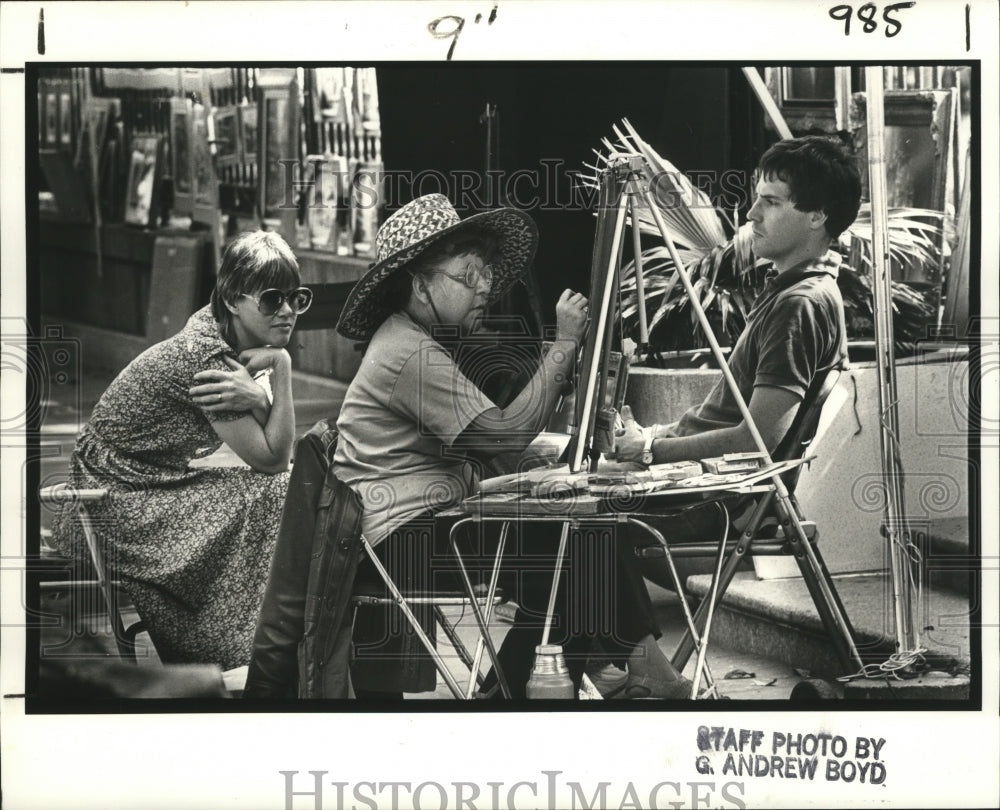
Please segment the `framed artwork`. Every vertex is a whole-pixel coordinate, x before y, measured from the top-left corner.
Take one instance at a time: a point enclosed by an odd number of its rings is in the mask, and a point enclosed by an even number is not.
[[[195,191],[195,180],[192,129],[192,102],[188,99],[173,98],[170,103],[170,171],[173,182],[174,196],[173,210],[180,215],[190,215],[194,209]]]
[[[58,111],[59,104],[58,97],[58,93],[53,91],[47,91],[45,94],[45,118],[43,143],[47,146],[54,147],[58,145]]]
[[[211,238],[213,261],[213,270],[217,271],[221,257],[221,246],[224,240],[224,219],[220,214],[218,207],[218,180],[212,159],[209,135],[209,116],[205,106],[201,104],[193,104],[191,108],[191,153],[193,190],[192,223],[198,223],[206,226]]]
[[[73,142],[72,97],[69,90],[59,92],[59,107],[58,142],[60,146],[67,147],[71,147]]]
[[[240,155],[242,164],[256,164],[258,147],[257,143],[258,127],[258,108],[256,104],[242,105],[238,108],[238,115],[241,151]]]
[[[260,199],[263,218],[277,218],[280,213],[279,208],[285,200],[286,192],[284,180],[286,171],[282,160],[288,159],[290,146],[287,129],[282,123],[288,116],[290,101],[286,93],[268,93],[262,100],[262,111],[260,133],[260,144],[263,148],[260,172]]]
[[[290,241],[294,240],[298,206],[293,187],[288,185],[288,177],[293,177],[298,161],[298,90],[294,71],[276,70],[272,73],[262,73],[259,82],[260,101],[258,115],[258,205],[262,219],[278,227],[283,236]]]
[[[216,160],[219,167],[233,166],[239,164],[240,148],[238,115],[236,106],[228,106],[215,109],[212,114],[213,124],[213,142],[216,148]]]
[[[119,100],[107,98],[91,98],[88,103],[87,110],[88,119],[92,122],[94,137],[94,143],[99,153],[106,141],[109,123],[119,114],[115,111]]]
[[[161,170],[161,135],[138,135],[133,137],[131,147],[126,191],[124,219],[126,223],[150,228],[155,225],[157,214],[157,197],[159,177]]]
[[[951,138],[953,131],[953,114],[952,93],[944,90],[887,90],[884,95],[886,177],[889,206],[918,207],[944,211],[947,197],[948,175],[952,165]],[[855,147],[863,166],[867,160],[867,128],[866,97],[865,93],[855,93],[852,100],[851,127]],[[869,198],[867,173],[862,173],[863,198]]]
[[[888,207],[923,208],[945,212],[953,168],[952,149],[954,103],[953,91],[937,90],[886,90],[884,96],[884,149],[887,202]],[[894,279],[924,288],[940,289],[943,267],[943,232],[936,238],[942,260],[932,264],[904,262],[892,262]],[[859,162],[866,166],[868,159],[867,106],[865,93],[855,93],[852,99],[851,116],[851,131]],[[868,172],[862,172],[862,200],[870,199]]]
[[[306,158],[305,166],[306,176],[302,179],[315,184],[305,187],[310,191],[306,207],[307,223],[309,231],[309,245],[312,249],[336,252],[339,238],[338,213],[343,204],[346,167],[347,163],[346,158],[328,152],[322,155],[311,155]]]
[[[215,208],[217,193],[216,187],[217,182],[213,166],[209,140],[208,119],[205,107],[200,104],[194,104],[191,111],[191,152],[194,207]]]

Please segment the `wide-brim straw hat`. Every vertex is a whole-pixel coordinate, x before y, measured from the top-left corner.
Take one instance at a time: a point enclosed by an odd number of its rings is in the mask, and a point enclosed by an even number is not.
[[[367,342],[391,312],[384,303],[384,284],[394,273],[440,240],[474,226],[491,232],[498,238],[499,255],[490,262],[495,272],[487,303],[495,302],[519,279],[533,260],[537,244],[537,229],[533,220],[524,212],[511,208],[501,208],[461,219],[448,199],[443,194],[429,194],[409,202],[389,217],[379,229],[375,239],[376,261],[351,290],[336,326],[338,332],[347,338]]]

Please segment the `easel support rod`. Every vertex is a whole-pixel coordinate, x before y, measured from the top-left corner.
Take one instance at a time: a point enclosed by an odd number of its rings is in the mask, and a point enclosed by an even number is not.
[[[756,68],[752,67],[744,67],[742,70],[756,96],[782,139],[791,139],[793,136],[781,112]]]
[[[647,316],[645,305],[645,293],[640,235],[640,230],[638,224],[638,219],[635,212],[635,202],[633,198],[631,217],[632,223],[633,251],[635,271],[640,350],[645,351],[649,344],[649,338]]]
[[[891,271],[889,259],[887,216],[887,197],[884,146],[884,101],[883,88],[884,74],[881,66],[867,66],[866,70],[866,119],[868,134],[869,180],[872,217],[872,293],[877,356],[876,373],[879,390],[880,442],[885,503],[883,513],[883,532],[889,544],[892,592],[897,650],[915,651],[918,645],[914,629],[911,592],[911,564],[905,548],[909,543],[909,532],[904,513],[903,469],[899,458],[898,399],[895,372],[891,287]]]
[[[603,347],[609,319],[608,315],[612,300],[616,275],[615,268],[619,258],[617,250],[612,249],[609,256],[605,282],[599,309],[595,316],[592,311],[591,328],[596,328],[596,347]],[[598,372],[602,357],[602,351],[595,351],[591,359],[591,367],[585,370],[587,385],[584,395],[584,405],[578,427],[584,437],[592,434],[591,428],[595,413],[595,392],[599,377]],[[622,194],[619,200],[612,245],[618,246],[622,238],[629,196]],[[586,441],[582,440],[577,443],[570,468],[571,472],[579,472],[582,468]]]
[[[718,365],[731,391],[744,421],[758,450],[763,454],[768,465],[772,463],[771,456],[757,428],[726,361],[702,306],[694,289],[687,271],[668,232],[661,213],[650,192],[647,188],[642,194],[651,212],[666,247],[674,264],[675,270],[684,287],[690,304],[699,322]]]

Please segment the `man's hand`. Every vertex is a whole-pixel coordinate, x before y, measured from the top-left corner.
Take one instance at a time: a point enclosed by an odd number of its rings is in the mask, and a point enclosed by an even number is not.
[[[618,461],[641,461],[642,454],[645,444],[645,434],[642,427],[635,421],[629,406],[623,406],[621,414],[623,426],[615,431],[615,442],[612,457]]]

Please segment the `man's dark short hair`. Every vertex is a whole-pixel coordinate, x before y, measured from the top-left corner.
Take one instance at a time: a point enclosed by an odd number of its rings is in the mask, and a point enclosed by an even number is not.
[[[806,136],[781,141],[770,147],[761,158],[758,168],[762,177],[774,177],[786,183],[789,187],[792,201],[797,209],[804,211],[823,211],[827,216],[825,227],[831,238],[836,238],[855,221],[860,205],[861,195],[861,181],[855,159],[835,140],[822,136]]]

